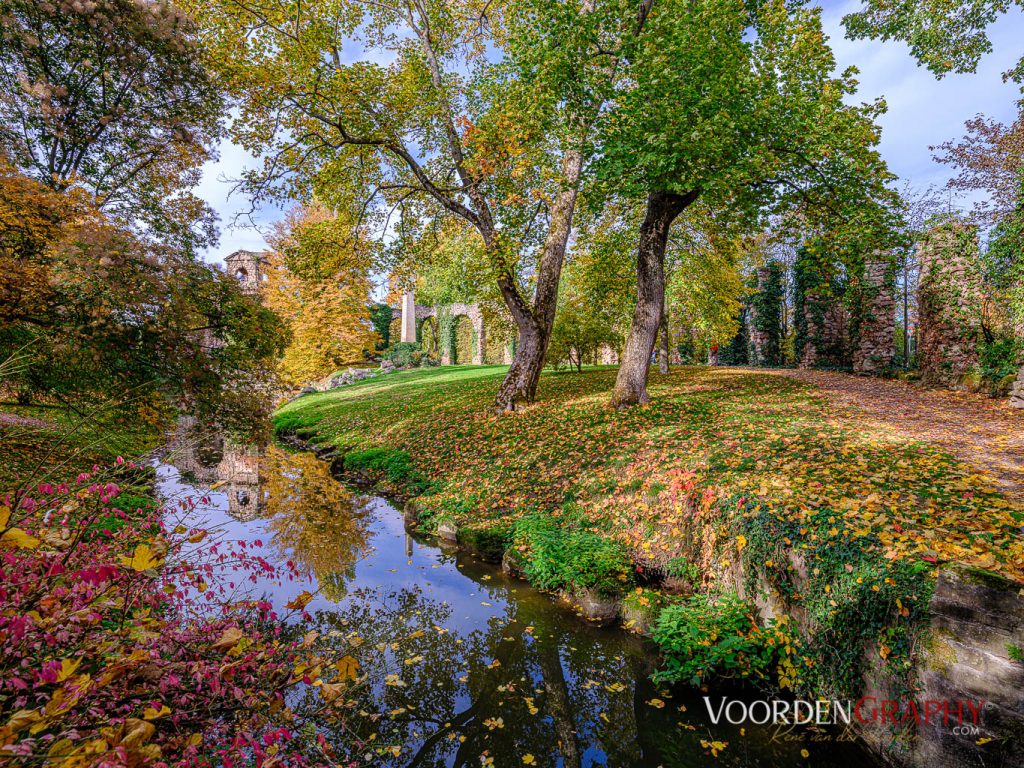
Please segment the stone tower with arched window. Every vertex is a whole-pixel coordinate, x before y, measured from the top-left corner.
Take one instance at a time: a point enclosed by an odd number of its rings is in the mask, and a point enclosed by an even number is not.
[[[238,280],[243,292],[247,294],[259,294],[262,280],[264,276],[262,267],[265,258],[262,254],[245,250],[239,250],[225,257],[226,270],[228,274]]]

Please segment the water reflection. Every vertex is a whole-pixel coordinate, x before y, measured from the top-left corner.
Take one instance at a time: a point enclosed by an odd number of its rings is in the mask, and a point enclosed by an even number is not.
[[[220,471],[232,449],[225,447],[206,480],[208,503],[194,510],[203,525],[219,526],[271,561],[290,559],[301,565],[302,576],[290,581],[257,583],[256,588],[280,610],[304,590],[316,594],[308,606],[313,623],[294,626],[295,633],[319,630],[319,642],[333,647],[334,657],[352,656],[358,662],[359,680],[346,685],[335,702],[327,702],[321,688],[309,687],[297,692],[293,706],[311,735],[323,734],[332,758],[369,765],[521,768],[525,765],[589,768],[598,766],[675,767],[710,765],[761,766],[875,764],[854,744],[775,741],[769,729],[710,724],[700,692],[689,688],[657,690],[649,680],[655,656],[651,647],[620,631],[586,625],[546,596],[463,553],[441,550],[434,540],[407,533],[400,513],[381,498],[361,498],[333,480],[326,465],[312,456],[268,450],[247,485],[240,482],[241,471],[226,479]],[[200,494],[173,468],[164,464],[157,469],[162,492]],[[249,489],[251,506],[239,515],[235,492]],[[706,746],[711,741],[728,744],[715,760]],[[713,695],[728,693],[717,685]]]
[[[272,446],[267,449],[262,459],[261,469],[264,512],[272,536],[271,545],[278,559],[292,559],[318,583],[322,594],[333,602],[345,596],[347,583],[354,577],[354,565],[366,550],[368,538],[366,520],[367,498],[355,494],[332,477],[328,465],[311,454],[290,454]]]

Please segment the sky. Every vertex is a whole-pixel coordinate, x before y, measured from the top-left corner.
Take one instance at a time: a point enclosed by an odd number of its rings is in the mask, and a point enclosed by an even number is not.
[[[832,44],[840,71],[851,65],[859,69],[857,101],[870,101],[884,96],[889,111],[878,120],[883,131],[879,150],[893,172],[916,187],[944,186],[950,175],[950,169],[934,161],[930,147],[963,136],[963,122],[980,113],[1004,122],[1013,121],[1016,101],[1020,98],[1019,85],[1002,81],[1002,74],[1016,64],[1024,52],[1024,14],[1018,8],[1003,17],[987,31],[994,50],[982,59],[975,74],[945,76],[940,81],[914,60],[903,42],[847,41],[841,23],[842,16],[860,6],[858,0],[823,3],[823,24]],[[243,168],[255,166],[255,160],[239,147],[225,141],[219,148],[219,159],[206,165],[197,193],[218,211],[222,231],[219,246],[205,255],[208,262],[221,262],[223,257],[239,249],[261,250],[266,247],[264,235],[283,212],[270,204],[254,215],[257,227],[232,224],[238,214],[250,209],[249,198],[232,190],[231,178],[237,178]],[[950,199],[951,206],[962,207],[966,201]]]

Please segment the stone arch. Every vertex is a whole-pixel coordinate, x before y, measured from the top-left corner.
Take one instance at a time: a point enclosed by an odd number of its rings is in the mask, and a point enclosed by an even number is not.
[[[421,346],[423,353],[435,358],[440,358],[441,354],[441,340],[438,320],[436,316],[430,316],[417,321],[416,337]]]
[[[441,365],[452,365],[457,356],[453,352],[453,339],[456,319],[464,315],[471,324],[473,341],[470,360],[457,362],[481,365],[485,363],[486,355],[486,337],[483,313],[478,304],[457,303],[448,305],[428,306],[415,304],[411,294],[407,292],[402,303],[402,329],[410,327],[414,329],[417,341],[422,341],[423,325],[430,318],[436,325],[430,326],[436,328],[439,341]],[[407,326],[405,314],[409,307],[414,307],[414,318]]]

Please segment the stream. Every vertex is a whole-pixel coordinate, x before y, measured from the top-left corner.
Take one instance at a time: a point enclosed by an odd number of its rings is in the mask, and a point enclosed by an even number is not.
[[[340,749],[363,738],[368,745],[352,757],[369,766],[563,766],[569,768],[600,766],[865,766],[879,764],[858,744],[835,732],[800,729],[793,741],[771,726],[712,724],[703,697],[767,698],[753,690],[713,683],[707,692],[693,688],[656,686],[648,679],[658,659],[653,645],[620,629],[591,626],[558,601],[468,554],[441,545],[436,538],[406,531],[401,512],[383,498],[362,496],[331,478],[328,466],[311,455],[270,449],[261,457],[216,446],[176,446],[157,465],[158,490],[187,525],[214,530],[221,539],[243,541],[247,550],[275,563],[292,562],[292,578],[258,578],[244,587],[270,602],[278,612],[305,592],[314,594],[306,609],[312,618],[300,630],[317,629],[322,638],[355,657],[367,681],[355,690],[360,715],[341,732],[323,734]],[[189,509],[174,504],[185,497],[193,500]]]

